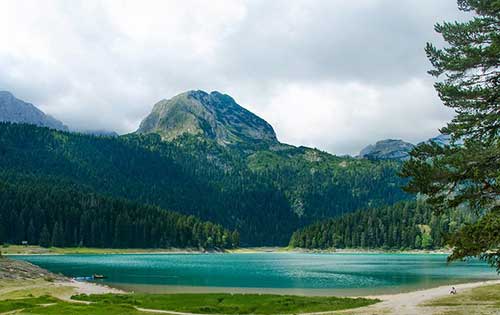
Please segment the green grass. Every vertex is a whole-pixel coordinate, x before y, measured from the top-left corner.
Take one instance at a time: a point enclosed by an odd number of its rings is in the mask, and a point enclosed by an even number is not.
[[[42,296],[40,297],[32,298],[18,299],[14,299],[4,300],[0,301],[0,313],[3,313],[15,310],[23,309],[27,309],[35,307],[38,307],[38,305],[45,304],[55,303],[59,301],[52,297],[46,296]]]
[[[42,254],[119,254],[142,253],[167,253],[190,252],[196,252],[199,250],[195,248],[179,249],[175,248],[159,249],[147,249],[125,248],[100,248],[78,247],[66,247],[62,248],[58,247],[53,247],[45,248],[38,246],[7,245],[9,246],[0,247],[0,251],[5,255],[19,255]]]
[[[60,314],[83,315],[138,315],[155,314],[153,313],[147,313],[136,310],[133,306],[127,305],[105,305],[98,303],[88,305],[64,302],[60,302],[56,304],[48,306],[39,306],[27,309],[22,312],[22,314],[38,314],[51,315]]]
[[[374,300],[355,298],[317,297],[241,294],[172,294],[168,295],[152,294],[107,294],[105,295],[82,295],[74,296],[75,303],[63,301],[51,296],[29,297],[13,299],[0,300],[0,313],[16,311],[16,314],[59,314],[88,315],[155,314],[138,311],[136,307],[148,309],[198,313],[204,314],[293,314],[307,312],[329,311],[342,310],[369,305],[378,302]],[[91,304],[85,304],[78,301],[89,301]]]
[[[153,313],[146,313],[136,310],[134,306],[130,305],[111,305],[100,303],[86,304],[65,302],[50,296],[42,296],[35,298],[30,298],[3,300],[0,301],[0,314],[5,312],[18,311],[14,314],[44,314],[51,315],[60,314],[83,315],[119,315],[128,314],[132,315],[145,314],[155,314]]]
[[[289,314],[341,310],[365,306],[378,302],[378,300],[359,298],[317,297],[271,295],[245,294],[129,294],[123,295],[109,294],[104,295],[82,295],[74,296],[73,299],[79,300],[96,302],[111,305],[132,305],[146,309],[165,310],[206,314]]]

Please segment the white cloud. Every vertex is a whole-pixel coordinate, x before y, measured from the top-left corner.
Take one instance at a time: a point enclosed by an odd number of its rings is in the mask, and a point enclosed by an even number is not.
[[[388,87],[372,86],[366,84],[353,82],[347,83],[330,82],[310,84],[300,84],[294,83],[285,85],[276,90],[276,94],[272,95],[268,106],[261,114],[268,119],[271,124],[275,126],[281,141],[289,143],[300,144],[322,148],[327,148],[331,151],[339,153],[357,154],[360,148],[381,139],[391,138],[402,139],[414,142],[419,142],[424,138],[436,135],[443,123],[451,118],[451,111],[439,105],[439,99],[435,97],[430,83],[419,79],[411,79],[405,82]]]
[[[122,133],[133,131],[155,102],[189,89],[217,90],[230,94],[241,104],[261,115],[273,124],[280,139],[294,144],[314,146],[339,154],[356,152],[365,145],[381,138],[391,137],[417,141],[430,136],[451,116],[439,103],[432,88],[432,82],[425,73],[429,66],[422,50],[426,40],[438,40],[432,28],[436,21],[460,18],[454,0],[409,0],[396,3],[390,0],[266,1],[262,0],[166,1],[98,0],[74,1],[0,0],[0,89],[10,90],[18,97],[35,104],[72,127],[83,129],[112,129]]]

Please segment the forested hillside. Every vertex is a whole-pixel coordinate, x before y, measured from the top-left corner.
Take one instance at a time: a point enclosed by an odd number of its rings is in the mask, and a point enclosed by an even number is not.
[[[445,245],[445,240],[447,235],[459,229],[464,223],[473,221],[471,214],[466,212],[456,211],[443,215],[434,215],[430,207],[421,201],[405,201],[394,205],[357,211],[338,218],[316,223],[295,232],[289,242],[292,247],[315,249],[342,248],[372,248],[395,249],[428,249],[439,248]]]
[[[63,132],[27,125],[1,123],[0,128],[0,177],[14,184],[25,176],[71,183],[91,192],[129,199],[137,202],[159,206],[165,209],[196,216],[222,225],[226,228],[240,231],[243,245],[283,245],[287,243],[293,231],[300,227],[318,220],[339,215],[364,207],[391,203],[406,197],[400,188],[403,182],[396,174],[400,164],[394,162],[380,162],[337,157],[312,149],[280,145],[279,149],[240,146],[228,148],[206,138],[184,135],[170,142],[162,141],[159,135],[130,135],[118,137],[99,137]]]
[[[0,180],[0,243],[11,243],[18,244],[23,241],[44,246],[87,246],[91,247],[140,248],[193,247],[210,249],[215,248],[230,248],[239,246],[239,233],[225,230],[219,225],[202,221],[195,217],[182,215],[152,206],[143,205],[120,199],[105,197],[88,192],[83,192],[73,185],[66,183],[62,184],[55,181],[42,181],[38,178],[25,177],[21,182],[10,184]]]

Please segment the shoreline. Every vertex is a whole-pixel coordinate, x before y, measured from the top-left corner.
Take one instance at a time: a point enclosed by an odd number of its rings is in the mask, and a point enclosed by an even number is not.
[[[137,255],[159,255],[204,254],[262,254],[266,253],[315,254],[436,254],[447,255],[451,254],[451,249],[446,248],[430,250],[395,250],[373,249],[346,248],[342,249],[310,249],[282,247],[244,247],[235,249],[223,250],[209,250],[194,248],[176,248],[154,249],[137,249],[127,248],[123,249],[111,248],[80,248],[76,247],[62,248],[45,248],[37,246],[31,246],[11,245],[7,247],[0,248],[3,256],[20,256],[43,255],[70,255],[74,254],[87,255],[118,255],[122,254]]]
[[[443,286],[448,287],[469,284],[474,284],[495,281],[500,281],[500,279],[486,279],[465,279],[454,281],[443,281],[430,286],[409,285],[389,287],[363,288],[287,288],[253,287],[239,287],[205,286],[171,285],[145,284],[121,283],[105,282],[107,286],[127,292],[131,292],[149,294],[173,294],[177,293],[188,294],[205,294],[216,293],[239,294],[268,294],[277,295],[316,296],[355,297],[363,297],[370,298],[374,296],[388,296],[412,293],[420,291],[431,290]]]

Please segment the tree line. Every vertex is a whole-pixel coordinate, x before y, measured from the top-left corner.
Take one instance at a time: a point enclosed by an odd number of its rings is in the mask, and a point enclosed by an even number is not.
[[[58,185],[53,182],[30,181],[25,178],[24,183],[11,184],[0,180],[0,243],[21,244],[24,240],[31,244],[43,246],[72,247],[148,248],[186,247],[213,249],[233,248],[239,246],[239,232],[227,230],[216,224],[162,209],[155,206],[144,205],[121,199],[102,196],[84,191],[70,185]]]
[[[404,201],[393,205],[361,210],[336,218],[316,223],[295,232],[292,236],[290,242],[291,247],[315,249],[346,248],[410,249],[433,249],[445,246],[448,235],[456,231],[466,223],[475,220],[474,216],[463,211],[457,211],[451,212],[447,215],[437,215],[433,214],[432,208],[422,201]]]

